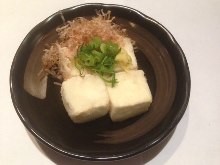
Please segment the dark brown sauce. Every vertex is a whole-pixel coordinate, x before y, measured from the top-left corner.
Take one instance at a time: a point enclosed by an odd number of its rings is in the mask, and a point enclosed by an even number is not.
[[[41,116],[42,123],[37,124],[44,126],[44,120],[49,124],[48,129],[42,130],[40,131],[45,135],[49,134],[55,136],[59,139],[61,134],[69,133],[61,137],[66,137],[61,140],[67,149],[73,147],[73,146],[84,147],[88,149],[94,145],[98,148],[98,146],[103,147],[102,144],[120,144],[134,140],[144,135],[146,135],[156,127],[164,118],[172,105],[175,96],[176,88],[176,79],[175,70],[172,61],[168,52],[159,39],[154,36],[150,32],[136,24],[134,27],[126,20],[122,19],[117,19],[116,22],[119,22],[123,27],[127,29],[128,36],[136,42],[137,50],[134,52],[137,58],[139,69],[144,70],[146,76],[153,96],[153,102],[150,107],[148,112],[144,114],[119,123],[113,123],[108,116],[106,116],[95,121],[79,125],[72,122],[68,116],[61,100],[60,91],[60,87],[55,85],[54,84],[55,79],[49,78],[48,82],[47,97],[45,100],[39,100],[27,94],[27,99],[30,103],[29,106],[38,104],[38,110],[32,106],[33,112],[29,114],[33,119],[34,121],[37,116]],[[45,45],[54,42],[58,37],[54,29],[42,38],[35,47],[29,59],[29,66],[34,61],[39,61],[42,56]],[[80,141],[85,141],[85,146],[78,146],[77,142],[80,138]],[[54,131],[56,126],[56,132]]]

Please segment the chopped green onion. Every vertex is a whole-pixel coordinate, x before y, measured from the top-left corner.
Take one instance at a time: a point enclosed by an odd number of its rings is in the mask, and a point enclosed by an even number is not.
[[[105,42],[101,41],[101,39],[97,37],[94,37],[89,43],[82,45],[79,49],[77,54],[74,59],[75,59],[75,64],[76,68],[80,71],[80,75],[82,75],[83,70],[86,69],[98,74],[105,82],[110,83],[113,88],[117,82],[116,78],[115,77],[115,67],[116,63],[115,58],[116,56],[121,50],[118,44],[114,43],[110,41]]]

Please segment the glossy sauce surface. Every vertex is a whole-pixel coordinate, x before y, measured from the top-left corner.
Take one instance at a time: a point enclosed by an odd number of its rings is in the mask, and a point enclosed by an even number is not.
[[[152,93],[153,95],[153,102],[148,112],[123,122],[113,123],[108,116],[98,120],[80,125],[73,123],[68,116],[61,100],[60,91],[60,87],[54,84],[57,80],[50,77],[48,83],[47,98],[44,100],[39,100],[27,94],[26,99],[31,103],[30,106],[38,104],[39,108],[29,107],[32,110],[30,115],[34,121],[33,123],[39,123],[40,119],[42,126],[39,125],[39,130],[43,131],[43,133],[51,136],[51,134],[57,138],[63,137],[62,141],[69,149],[71,145],[73,148],[80,147],[86,147],[88,151],[88,146],[110,144],[120,144],[134,140],[148,133],[160,123],[167,113],[172,105],[176,89],[175,72],[174,67],[170,58],[169,54],[166,49],[158,39],[153,36],[150,32],[136,24],[135,24],[123,19],[117,19],[116,22],[126,29],[129,37],[135,41],[135,47],[136,45],[135,53],[138,63],[138,67],[144,71]],[[33,66],[37,61],[39,66],[41,65],[41,56],[46,45],[50,44],[56,40],[58,36],[54,29],[42,38],[35,47],[31,55],[28,65]],[[30,75],[34,77],[40,68],[36,68],[36,72]],[[78,140],[87,145],[79,146]],[[31,78],[26,78],[27,82]],[[48,128],[44,128],[47,124]]]

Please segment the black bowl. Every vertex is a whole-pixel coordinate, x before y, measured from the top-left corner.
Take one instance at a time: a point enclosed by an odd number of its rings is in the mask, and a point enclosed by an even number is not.
[[[186,109],[188,103],[190,92],[190,76],[187,62],[183,52],[171,33],[162,25],[153,19],[134,9],[125,6],[104,4],[84,4],[60,11],[47,18],[32,29],[22,42],[14,58],[11,68],[10,79],[11,95],[16,112],[25,126],[37,139],[53,149],[63,154],[74,158],[90,160],[115,160],[129,157],[149,149],[161,142],[176,126],[182,117]],[[116,123],[112,123],[108,116],[102,118],[95,121],[84,124],[75,124],[71,121],[66,112],[62,103],[60,93],[60,87],[54,84],[54,79],[50,78],[48,80],[47,98],[43,100],[35,98],[26,92],[23,87],[26,65],[32,66],[33,61],[35,66],[41,66],[40,61],[45,44],[53,42],[57,37],[55,32],[55,28],[63,23],[61,12],[66,20],[71,20],[76,17],[83,16],[85,17],[95,15],[95,9],[111,10],[113,16],[116,16],[116,22],[127,29],[128,34],[136,43],[137,48],[136,53],[139,68],[144,70],[153,95],[153,102],[148,112],[144,114],[123,122]],[[26,77],[25,81],[29,81]]]

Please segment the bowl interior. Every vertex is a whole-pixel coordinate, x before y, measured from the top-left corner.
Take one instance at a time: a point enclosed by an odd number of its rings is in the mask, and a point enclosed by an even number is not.
[[[133,9],[127,7],[115,5],[95,4],[85,4],[57,12],[36,26],[26,37],[20,46],[15,56],[11,69],[11,93],[13,102],[16,110],[23,123],[33,135],[46,144],[56,150],[66,155],[78,158],[96,160],[103,159],[101,160],[118,159],[128,157],[150,148],[162,140],[176,125],[184,113],[189,99],[190,81],[189,72],[186,60],[182,51],[178,44],[169,32],[161,25],[152,19]],[[25,72],[26,67],[34,62],[41,66],[40,61],[46,44],[53,42],[57,39],[55,28],[63,24],[61,16],[61,11],[66,21],[71,20],[77,17],[86,17],[95,15],[95,9],[104,9],[104,11],[111,10],[112,15],[116,17],[115,21],[123,27],[127,29],[128,34],[136,43],[137,48],[135,52],[137,58],[139,69],[144,70],[151,90],[153,95],[153,102],[148,112],[123,122],[113,123],[108,116],[99,119],[85,124],[74,124],[68,116],[61,100],[60,87],[54,84],[55,79],[49,77],[48,82],[47,96],[45,100],[38,99],[28,94],[23,88]]]

